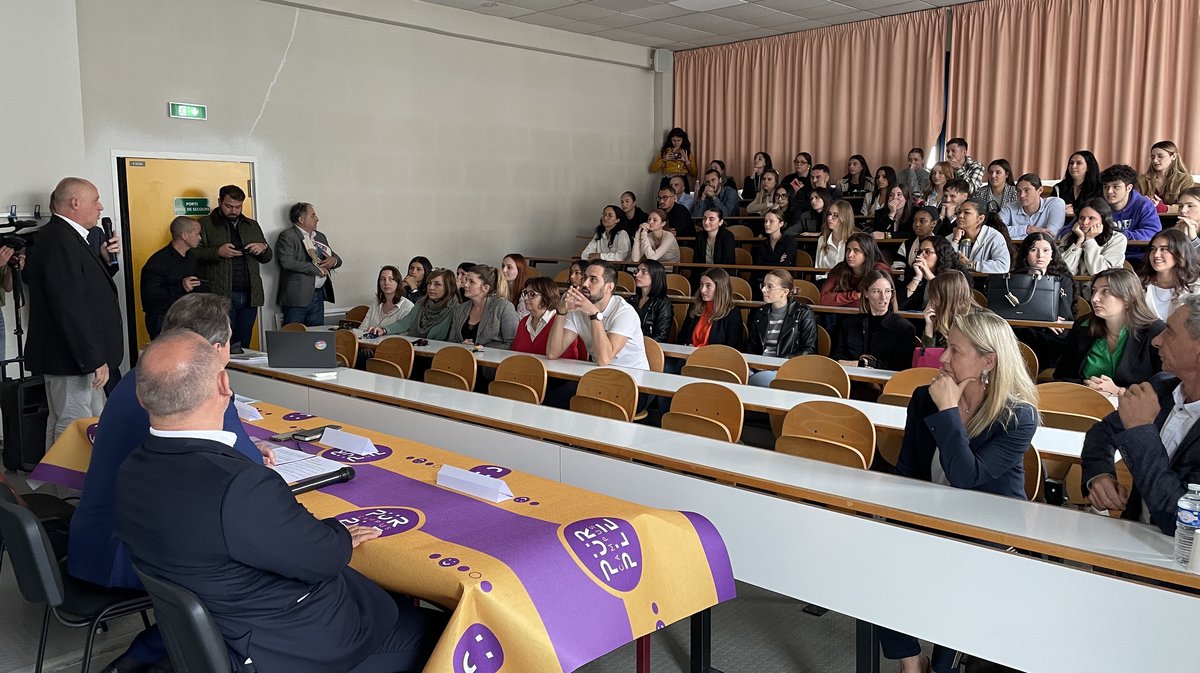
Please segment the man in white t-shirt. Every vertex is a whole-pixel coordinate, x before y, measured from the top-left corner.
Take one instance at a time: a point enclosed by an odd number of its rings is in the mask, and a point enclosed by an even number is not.
[[[566,346],[578,336],[585,345],[592,361],[601,366],[609,365],[638,369],[650,369],[644,346],[641,324],[635,309],[620,297],[613,295],[616,278],[616,269],[609,261],[593,260],[585,269],[581,287],[568,289],[564,294],[550,328],[546,356],[553,360],[560,357]],[[567,408],[577,386],[574,382],[565,382],[547,396],[547,403],[553,406]],[[642,400],[648,402],[650,396],[642,395]]]

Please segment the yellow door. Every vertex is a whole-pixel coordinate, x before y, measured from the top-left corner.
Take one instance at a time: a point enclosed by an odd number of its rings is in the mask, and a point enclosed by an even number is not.
[[[217,206],[219,187],[231,184],[241,186],[248,194],[243,211],[247,217],[254,217],[253,165],[245,162],[168,159],[126,157],[118,159],[118,173],[124,217],[122,238],[129,264],[126,273],[127,288],[132,288],[132,303],[127,303],[129,325],[137,331],[130,334],[130,342],[138,344],[130,356],[136,359],[136,353],[149,342],[140,295],[141,269],[151,255],[170,242],[169,224],[178,215],[186,215],[197,219]],[[257,348],[257,329],[251,341],[251,348]]]

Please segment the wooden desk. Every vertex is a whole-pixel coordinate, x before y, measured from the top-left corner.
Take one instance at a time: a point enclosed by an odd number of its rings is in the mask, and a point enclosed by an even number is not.
[[[842,366],[852,381],[857,381],[881,384],[886,383],[896,372],[871,368]],[[789,358],[784,358],[747,354],[742,354],[751,370],[778,370]],[[659,343],[665,356],[680,359],[685,359],[695,351],[697,347],[672,344]]]

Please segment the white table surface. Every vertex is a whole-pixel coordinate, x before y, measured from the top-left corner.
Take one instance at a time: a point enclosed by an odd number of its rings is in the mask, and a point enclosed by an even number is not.
[[[400,406],[453,410],[454,414],[488,426],[521,426],[532,436],[542,432],[610,446],[618,446],[653,456],[830,495],[849,503],[866,503],[992,532],[1007,540],[1028,539],[1167,569],[1177,569],[1173,562],[1173,539],[1151,526],[1123,520],[885,474],[841,467],[752,447],[685,435],[645,425],[618,422],[566,411],[340,367],[333,378],[317,380],[310,369],[238,365],[253,374],[270,377],[281,374],[312,382],[304,385],[335,387],[341,394],[368,393],[393,400]]]
[[[762,387],[715,382],[735,391],[748,411],[785,413],[799,403],[809,401],[830,401],[831,397]],[[1034,446],[1045,455],[1079,461],[1084,433],[1040,426],[1035,433]],[[632,375],[640,391],[651,394],[671,396],[683,385],[696,382],[695,378],[630,368],[620,368]],[[907,408],[896,406],[848,399],[839,401],[862,411],[876,426],[904,430]],[[573,360],[552,360],[543,356],[534,356],[543,361],[551,377],[577,380],[597,366],[593,363]],[[494,367],[508,357],[519,354],[509,350],[487,348],[475,354],[479,364]],[[427,346],[414,347],[418,353],[432,355],[443,348],[462,345],[448,342],[430,341]]]

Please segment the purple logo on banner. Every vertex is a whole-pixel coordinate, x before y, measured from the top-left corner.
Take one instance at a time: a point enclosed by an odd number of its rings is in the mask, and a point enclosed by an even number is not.
[[[97,432],[98,427],[98,423],[92,423],[87,427],[86,431],[86,435],[89,441],[94,444],[95,439]]]
[[[382,531],[381,538],[409,531],[417,528],[420,522],[420,516],[418,512],[411,509],[399,507],[378,507],[380,508],[354,510],[338,516],[338,521],[347,526],[357,525],[377,528]]]
[[[376,449],[375,453],[368,455],[360,455],[338,449],[329,450],[320,455],[326,458],[339,462],[354,464],[373,462],[381,460],[391,455],[392,451],[389,447],[381,445],[375,445]]]
[[[478,622],[468,627],[456,646],[454,652],[454,673],[497,673],[502,667],[504,660],[504,654],[498,639],[490,629]]]
[[[623,519],[608,517],[581,520],[565,526],[563,532],[569,549],[594,577],[613,590],[625,592],[633,590],[639,584],[641,573],[642,551],[638,537],[631,523]]]
[[[469,469],[470,472],[493,478],[501,478],[511,473],[511,469],[493,465],[480,465]]]
[[[282,420],[291,421],[299,421],[314,418],[312,415],[298,412],[293,412],[284,415]]]

